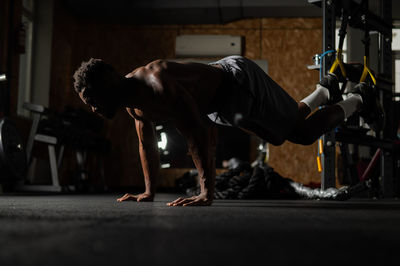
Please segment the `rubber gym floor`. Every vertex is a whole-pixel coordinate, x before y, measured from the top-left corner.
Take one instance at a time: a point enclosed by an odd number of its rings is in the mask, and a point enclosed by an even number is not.
[[[99,195],[0,195],[0,265],[69,265],[262,265],[400,265],[400,201],[392,200],[351,200],[343,202],[322,201],[250,200],[218,200],[210,207],[169,207],[165,204],[180,195],[168,194],[157,194],[154,202],[148,203],[125,202],[121,203],[116,202],[117,194],[103,194]]]

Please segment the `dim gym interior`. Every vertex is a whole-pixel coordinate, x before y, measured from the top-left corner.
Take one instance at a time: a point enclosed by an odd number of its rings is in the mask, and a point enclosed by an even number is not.
[[[0,240],[0,265],[187,265],[318,265],[399,265],[400,208],[400,2],[389,0],[207,0],[146,1],[42,0],[0,0]]]

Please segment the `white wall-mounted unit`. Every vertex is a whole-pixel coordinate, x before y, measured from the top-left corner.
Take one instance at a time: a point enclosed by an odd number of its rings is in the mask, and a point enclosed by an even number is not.
[[[241,55],[242,49],[242,40],[241,36],[223,35],[181,35],[177,36],[175,49],[176,57],[221,57],[231,55]]]

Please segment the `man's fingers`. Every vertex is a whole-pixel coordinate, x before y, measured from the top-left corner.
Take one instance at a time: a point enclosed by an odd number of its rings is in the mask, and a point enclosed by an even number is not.
[[[184,199],[185,198],[180,198],[176,199],[176,200],[171,202],[166,205],[171,206],[172,206],[178,202]]]
[[[137,200],[138,202],[142,202],[153,201],[153,198],[152,197],[144,196],[140,196],[142,197],[138,197]]]
[[[186,198],[179,198],[174,201],[169,203],[168,206],[179,206],[181,202],[186,200]]]
[[[186,200],[187,199],[182,198],[182,199],[172,202],[173,203],[169,205],[171,206],[177,206],[181,205],[182,202]]]
[[[178,201],[182,199],[183,198],[179,198],[175,200],[166,204],[169,206],[171,206]]]
[[[126,193],[124,196],[118,199],[119,200],[121,201],[126,199],[128,196]]]
[[[207,201],[196,199],[198,200],[194,200],[194,201],[183,204],[183,206],[207,206],[211,205],[211,201]]]
[[[121,197],[116,200],[119,201],[120,201],[125,198],[126,194]]]
[[[117,201],[120,202],[124,200],[125,200],[126,197],[124,196],[119,198],[118,197]]]
[[[166,205],[171,206],[182,206],[187,203],[192,201],[196,200],[196,197],[193,197],[189,198],[180,198]]]
[[[131,200],[136,200],[137,198],[137,196],[136,195],[128,194],[128,193],[126,194],[122,197],[117,199],[118,202],[126,201]]]
[[[183,204],[182,206],[196,206],[201,205],[201,201],[197,200],[194,200]]]
[[[169,206],[206,206],[211,205],[212,201],[204,198],[200,198],[196,196],[195,197],[187,198],[179,198],[172,202],[166,204]]]
[[[191,201],[194,199],[189,198],[185,198],[187,199],[184,199],[174,204],[173,206],[181,206],[186,203]]]

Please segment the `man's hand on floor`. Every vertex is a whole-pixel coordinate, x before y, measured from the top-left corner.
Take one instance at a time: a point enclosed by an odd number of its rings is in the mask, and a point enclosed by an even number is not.
[[[212,204],[213,199],[205,195],[199,194],[201,195],[191,197],[189,198],[179,198],[172,202],[166,204],[169,206],[208,206]]]
[[[149,201],[153,201],[154,197],[154,195],[149,193],[145,193],[147,192],[135,195],[127,193],[123,196],[122,197],[117,199],[118,202],[127,201],[135,201],[140,202]]]

